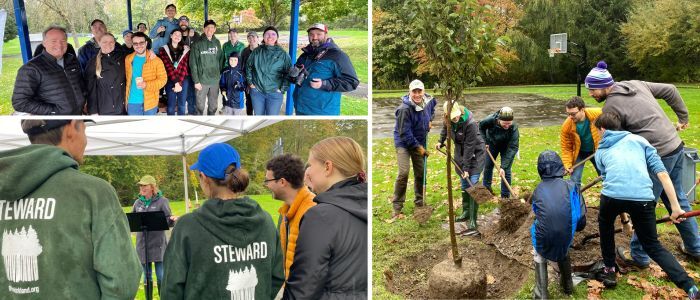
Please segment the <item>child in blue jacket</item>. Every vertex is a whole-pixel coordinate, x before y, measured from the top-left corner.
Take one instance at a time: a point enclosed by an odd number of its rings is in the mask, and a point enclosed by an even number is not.
[[[605,268],[597,277],[607,288],[616,286],[616,277],[614,229],[615,217],[624,211],[630,215],[634,229],[644,250],[663,270],[674,283],[688,293],[690,299],[698,299],[698,289],[693,281],[671,253],[662,246],[658,239],[655,210],[656,204],[649,173],[655,174],[662,184],[671,204],[671,220],[676,224],[685,220],[679,217],[685,212],[680,208],[672,182],[655,148],[643,137],[622,130],[620,117],[616,113],[605,112],[595,121],[595,126],[604,132],[595,156],[596,163],[603,177],[603,187],[601,194],[599,216],[600,245]]]
[[[560,284],[564,292],[569,295],[573,292],[573,284],[571,274],[571,266],[568,251],[573,241],[575,232],[583,230],[586,224],[586,207],[578,186],[570,180],[564,180],[565,168],[559,155],[553,151],[548,150],[541,153],[538,158],[538,172],[542,181],[536,187],[532,196],[532,208],[535,215],[535,220],[531,228],[531,237],[534,250],[535,272],[535,287],[532,294],[535,299],[547,299],[547,260],[558,262],[560,273]]]
[[[235,51],[230,54],[228,59],[229,63],[229,67],[226,68],[221,75],[220,82],[220,89],[224,98],[223,105],[223,115],[246,115],[244,95],[245,86],[245,77],[242,72],[239,62],[238,52]]]

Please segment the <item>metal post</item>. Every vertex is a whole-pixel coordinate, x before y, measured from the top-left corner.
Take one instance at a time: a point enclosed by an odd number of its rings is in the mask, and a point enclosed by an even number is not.
[[[300,0],[292,0],[291,15],[290,29],[289,48],[289,53],[291,60],[292,64],[296,64],[296,52],[298,35],[299,17],[299,12]],[[286,98],[286,102],[285,115],[292,115],[294,106],[292,94],[294,93],[295,85],[292,83],[287,93]]]
[[[208,0],[204,0],[204,20],[207,21],[208,19]]]
[[[187,154],[185,150],[185,141],[184,134],[183,134],[179,137],[181,137],[182,149],[182,155],[183,175],[183,179],[185,191],[185,199],[186,205],[185,209],[186,213],[189,213],[189,207],[190,203],[188,193],[188,174],[186,156]]]
[[[132,0],[126,0],[127,8],[128,26],[128,30],[133,30],[132,16],[131,1]]]
[[[29,38],[29,33],[27,23],[26,11],[25,6],[24,0],[13,0],[14,6],[14,10],[16,23],[18,30],[18,36],[20,43],[20,48],[22,53],[23,63],[26,63],[32,58],[31,45]]]

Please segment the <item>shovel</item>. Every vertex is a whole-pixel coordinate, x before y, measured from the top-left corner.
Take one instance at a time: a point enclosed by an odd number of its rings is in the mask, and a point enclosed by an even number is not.
[[[470,187],[463,190],[469,194],[478,204],[482,204],[486,202],[491,199],[491,195],[487,188],[481,184],[474,185],[469,178],[465,178],[461,175],[465,174],[453,158],[451,162],[454,166],[459,172],[461,177],[468,182]],[[447,154],[443,151],[441,149],[437,148],[439,152],[446,156]]]
[[[414,220],[421,225],[425,224],[430,218],[432,214],[434,208],[427,205],[426,193],[427,189],[427,156],[423,156],[423,166],[424,170],[423,175],[423,206],[417,207],[414,211]]]
[[[595,157],[595,153],[592,154],[579,162],[575,164],[571,167],[572,172],[573,174],[573,170],[582,165],[589,160]],[[571,175],[570,173],[569,175]]]
[[[700,215],[700,210],[692,210],[694,211],[687,212],[680,216],[679,218],[688,218],[698,216]],[[580,245],[582,246],[583,245],[587,242],[592,239],[599,238],[600,236],[600,232],[585,236]],[[656,224],[665,223],[671,221],[670,216],[667,216],[656,220]],[[616,228],[615,233],[619,233],[623,231],[622,227],[617,229]]]
[[[510,185],[506,179],[504,175],[500,175],[500,167],[499,169],[499,173],[500,177],[507,188],[511,195],[511,198],[514,198],[513,197],[517,199],[517,196],[513,191]],[[490,152],[489,147],[487,144],[485,147],[487,153],[494,165],[494,166],[497,164],[495,159],[491,153]]]

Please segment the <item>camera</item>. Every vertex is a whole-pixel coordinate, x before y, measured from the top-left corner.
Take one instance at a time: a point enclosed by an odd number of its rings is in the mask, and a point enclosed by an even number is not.
[[[289,75],[293,80],[293,81],[297,86],[301,86],[306,78],[309,74],[309,73],[305,68],[303,64],[301,65],[295,65],[290,68]]]

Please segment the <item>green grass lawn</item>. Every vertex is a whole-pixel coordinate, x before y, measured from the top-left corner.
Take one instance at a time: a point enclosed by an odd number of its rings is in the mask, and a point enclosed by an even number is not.
[[[364,30],[340,30],[330,32],[331,37],[336,37],[335,41],[341,49],[347,53],[350,58],[361,83],[368,84],[368,31]],[[10,114],[14,111],[11,104],[11,98],[16,78],[17,70],[23,65],[19,44],[19,39],[14,39],[3,44],[2,59],[2,74],[0,74],[0,115],[5,115]],[[341,103],[341,115],[368,115],[368,104],[366,99],[343,96]],[[81,45],[89,39],[84,37],[79,39]],[[223,40],[227,37],[219,33],[218,37]],[[306,35],[306,31],[300,31],[298,35]],[[73,43],[72,38],[69,38],[69,43]],[[302,55],[299,51],[297,55]]]
[[[373,144],[373,160],[372,164],[373,180],[373,206],[372,210],[373,222],[372,230],[373,238],[373,294],[376,299],[400,299],[404,298],[388,291],[385,285],[384,271],[395,266],[404,258],[424,251],[431,245],[449,243],[449,235],[447,231],[440,228],[447,216],[447,207],[441,203],[446,200],[445,165],[444,157],[432,150],[428,161],[427,182],[428,186],[426,202],[436,208],[431,219],[426,225],[420,226],[411,218],[413,211],[412,201],[408,200],[403,210],[407,218],[390,224],[384,221],[390,218],[392,210],[390,201],[393,193],[393,186],[397,170],[393,139],[374,139]],[[513,184],[519,188],[533,190],[539,181],[536,168],[536,159],[540,152],[547,149],[559,151],[559,125],[539,128],[520,128],[520,159],[516,159],[513,168]],[[696,148],[700,147],[700,103],[700,90],[696,86],[680,87],[680,91],[690,112],[690,128],[680,133],[688,147]],[[575,86],[567,85],[550,86],[490,87],[472,89],[467,93],[534,93],[558,99],[568,99],[575,91]],[[618,287],[613,290],[606,290],[601,296],[611,299],[641,299],[644,295],[642,291],[626,283],[627,276],[623,276],[618,279]],[[528,282],[512,297],[525,299],[530,298],[534,281],[534,272],[530,271]],[[585,193],[589,205],[597,205],[600,188],[593,188]],[[656,284],[673,285],[670,281],[652,277],[644,272],[635,274]],[[394,97],[405,94],[403,91],[373,91],[374,97]],[[587,297],[586,284],[577,287],[573,298],[583,299]],[[583,182],[590,182],[595,176],[595,171],[590,166],[585,168]],[[550,283],[550,294],[551,298],[563,298],[556,283]],[[479,207],[479,215],[491,212],[498,204],[488,203]],[[669,225],[663,224],[659,226],[659,233],[677,231]],[[405,199],[413,199],[412,183],[413,177],[409,176],[409,188]],[[437,142],[438,136],[432,134],[429,138],[429,151]],[[592,98],[585,96],[587,104],[591,106],[600,106]],[[700,271],[698,264],[690,263],[689,270]],[[657,208],[657,215],[661,216],[665,214],[665,209]],[[458,186],[459,181],[454,176],[453,187]],[[662,104],[667,113],[672,112],[663,102]],[[672,121],[676,121],[675,115],[669,115]],[[494,188],[498,194],[499,187],[494,184]],[[460,201],[455,197],[456,204]],[[696,190],[696,197],[700,195]]]
[[[279,214],[277,211],[281,205],[281,201],[272,199],[272,195],[251,195],[250,197],[259,203],[264,210],[270,214],[276,225],[277,223]],[[177,216],[181,216],[185,214],[185,201],[171,201],[170,206],[173,214]],[[138,292],[135,299],[145,299],[145,290],[141,280]],[[122,207],[125,213],[131,212],[132,207]],[[160,299],[157,295],[157,288],[154,288],[154,299]],[[135,238],[135,234],[132,234],[132,242],[135,248],[136,243]],[[193,210],[195,206],[195,199],[191,199]],[[200,204],[202,204],[207,199],[200,199]],[[155,273],[153,273],[154,278],[153,279],[155,283]],[[170,232],[166,233],[169,237]]]

